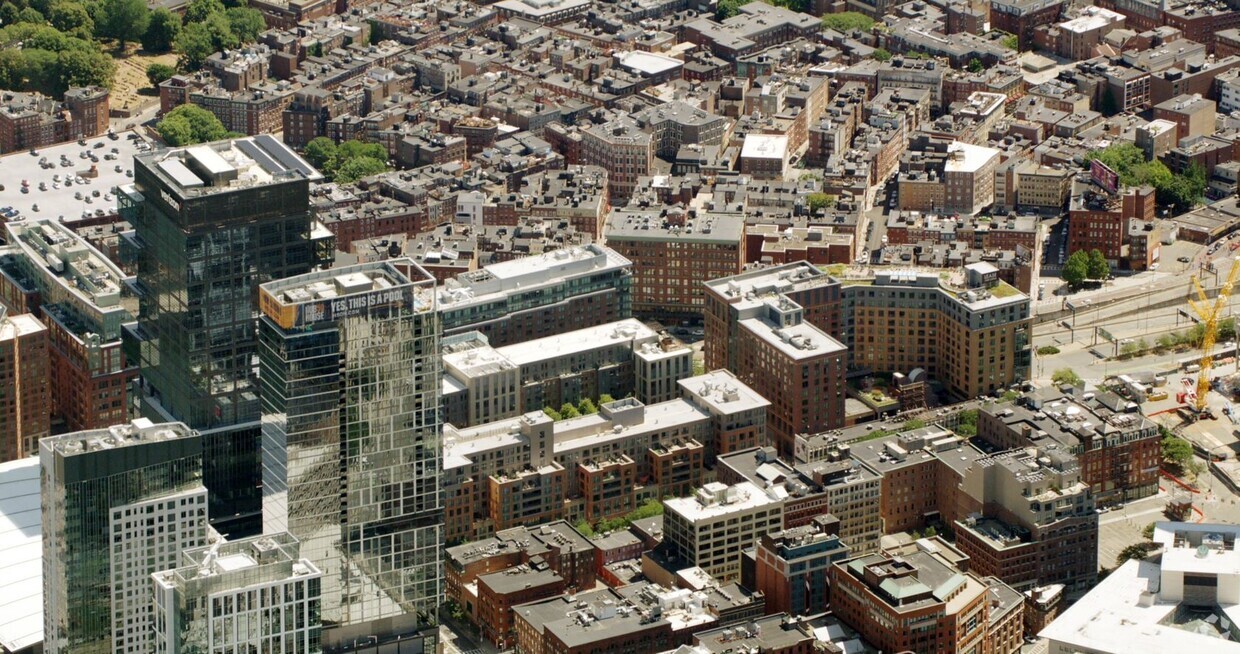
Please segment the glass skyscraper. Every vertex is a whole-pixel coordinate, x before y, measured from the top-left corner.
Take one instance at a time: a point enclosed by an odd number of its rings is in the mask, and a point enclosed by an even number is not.
[[[318,268],[325,250],[316,234],[309,199],[309,184],[322,176],[283,144],[267,135],[144,154],[135,158],[134,183],[119,190],[120,214],[135,227],[123,246],[137,265],[137,285],[140,301],[137,325],[127,335],[136,342],[144,388],[142,413],[155,420],[180,420],[203,433],[205,455],[204,481],[211,494],[211,519],[220,531],[234,537],[258,532],[261,513],[259,407],[255,360],[258,286],[264,282],[305,273]]]
[[[151,573],[177,566],[181,549],[205,545],[208,537],[206,489],[202,486],[202,443],[199,435],[180,423],[154,424],[142,419],[135,423],[44,438],[40,442],[44,601],[44,652],[82,654],[148,651],[151,646]]]
[[[301,542],[301,554],[323,571],[322,606],[325,645],[338,633],[384,637],[394,631],[411,633],[437,623],[437,607],[441,601],[443,529],[440,403],[441,390],[440,323],[435,307],[434,278],[410,260],[400,259],[335,269],[267,283],[260,288],[259,356],[262,403],[264,518],[267,533],[288,531]]]

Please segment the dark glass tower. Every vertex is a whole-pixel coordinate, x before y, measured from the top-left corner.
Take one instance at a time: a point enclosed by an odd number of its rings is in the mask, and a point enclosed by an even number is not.
[[[134,184],[121,189],[119,201],[122,214],[135,228],[127,244],[136,263],[140,307],[137,325],[130,334],[136,341],[144,387],[142,413],[156,420],[179,420],[200,431],[204,440],[204,482],[210,492],[210,516],[217,529],[235,538],[261,530],[260,412],[256,375],[256,331],[258,286],[264,282],[306,273],[318,267],[322,250],[312,234],[313,219],[309,204],[309,184],[322,176],[287,147],[267,135],[157,152],[136,157]]]
[[[440,403],[441,391],[440,322],[435,307],[435,279],[409,259],[400,259],[335,269],[269,283],[261,288],[260,353],[263,409],[264,521],[267,532],[288,531],[302,543],[301,553],[324,572],[322,615],[325,645],[346,634],[407,639],[417,631],[425,645],[433,645],[438,604],[442,601],[443,508]]]

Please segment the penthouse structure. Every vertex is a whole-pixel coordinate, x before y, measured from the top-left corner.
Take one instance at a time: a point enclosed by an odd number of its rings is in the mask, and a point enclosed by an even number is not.
[[[697,566],[718,580],[728,581],[739,578],[742,548],[747,548],[764,535],[782,529],[784,501],[779,493],[745,482],[730,486],[717,482],[712,482],[697,490],[692,496],[664,500],[664,544],[688,566]]]
[[[489,347],[484,336],[463,334],[444,346],[444,391],[445,421],[462,428],[517,416],[548,407],[558,410],[564,403],[575,404],[587,398],[597,403],[602,396],[621,397],[632,395],[646,405],[675,399],[680,393],[676,381],[692,375],[692,350],[669,336],[660,335],[633,318],[498,348]]]
[[[438,290],[438,304],[445,337],[472,331],[483,332],[492,346],[499,347],[632,317],[632,274],[630,262],[609,248],[594,243],[490,265],[446,281]]]
[[[597,414],[553,422],[543,411],[525,414],[518,419],[459,429],[449,425],[445,428],[444,479],[448,540],[476,539],[513,526],[562,519],[572,522],[623,515],[645,499],[688,492],[702,483],[705,468],[714,455],[754,446],[765,431],[767,401],[724,370],[680,380],[681,398],[648,406],[632,398],[602,404]]]
[[[44,603],[44,652],[120,651],[141,650],[152,647],[151,574],[177,564],[182,549],[208,544],[207,492],[202,483],[202,443],[198,434],[180,423],[157,424],[140,419],[134,423],[46,438],[40,444]]]
[[[153,614],[153,651],[159,654],[187,654],[191,652],[236,649],[317,651],[321,648],[320,613],[322,573],[310,560],[299,557],[299,543],[285,532],[183,550],[178,567],[151,574]],[[214,625],[243,622],[265,626],[283,626],[278,629],[217,629]]]
[[[4,388],[11,399],[0,408],[0,462],[7,462],[31,456],[37,452],[39,440],[50,434],[49,416],[52,408],[48,381],[50,363],[48,341],[48,330],[31,314],[8,315],[4,307],[0,305],[0,387]]]
[[[694,210],[687,212],[676,209],[651,210],[630,208],[612,211],[604,233],[607,244],[633,263],[633,313],[641,318],[667,320],[698,320],[705,307],[704,282],[740,273],[745,260],[745,217],[740,214],[709,214],[698,216]]]
[[[161,420],[180,420],[202,432],[205,453],[204,482],[210,491],[212,520],[224,532],[237,536],[259,532],[261,517],[260,403],[253,359],[257,351],[258,285],[311,271],[331,260],[330,233],[316,229],[309,203],[309,184],[322,178],[308,163],[275,139],[266,135],[148,153],[135,157],[134,183],[119,188],[118,205],[121,217],[135,228],[121,243],[122,256],[137,265],[138,319],[125,341],[134,343],[143,381],[142,414]]]
[[[442,596],[443,498],[439,407],[441,391],[439,316],[435,308],[434,279],[411,261],[397,259],[302,275],[262,284],[259,359],[262,385],[263,518],[267,530],[287,531],[302,542],[303,555],[324,572],[322,614],[325,644],[347,639],[360,626],[379,638],[433,638]]]
[[[1128,501],[1156,494],[1161,456],[1159,430],[1155,424],[1141,415],[1126,411],[1127,401],[1111,393],[1103,393],[1087,398],[1064,395],[1053,388],[1032,394],[1025,406],[987,405],[979,410],[978,431],[980,437],[1005,449],[1054,444],[1076,457],[1082,481],[1089,485],[1099,504]]]
[[[844,424],[844,394],[847,353],[846,347],[810,320],[818,311],[797,303],[787,292],[812,284],[818,270],[806,262],[773,268],[707,282],[707,317],[705,355],[708,366],[725,366],[759,393],[772,399],[768,421],[773,441],[781,454],[791,456],[795,434],[824,431]]]
[[[128,388],[137,373],[137,362],[127,360],[121,344],[122,323],[132,320],[132,314],[121,302],[129,277],[114,264],[74,232],[54,219],[36,219],[6,224],[8,241],[20,250],[20,255],[0,263],[0,274],[20,276],[37,290],[42,321],[47,328],[48,365],[45,371],[51,398],[51,414],[70,431],[104,428],[125,422],[128,411]]]
[[[1022,641],[1009,635],[1021,633],[1021,595],[996,580],[984,579],[957,566],[958,554],[950,552],[946,543],[937,539],[923,539],[910,552],[873,554],[833,564],[831,608],[837,618],[856,629],[864,639],[883,651],[991,651],[1009,654],[1019,651]]]

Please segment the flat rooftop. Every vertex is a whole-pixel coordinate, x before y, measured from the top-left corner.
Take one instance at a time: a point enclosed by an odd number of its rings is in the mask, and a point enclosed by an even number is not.
[[[954,142],[948,145],[948,157],[944,163],[944,173],[953,172],[972,173],[977,172],[988,163],[998,157],[1001,153],[997,149],[960,142]]]
[[[764,159],[775,159],[782,160],[787,158],[789,138],[785,135],[755,134],[747,134],[744,139],[741,154],[741,158]]]
[[[188,198],[296,180],[318,181],[324,177],[304,159],[283,143],[269,135],[253,136],[138,155],[135,159],[184,197]]]
[[[729,487],[716,482],[708,485],[690,497],[672,498],[664,500],[665,510],[678,514],[691,523],[719,518],[743,511],[747,511],[782,504],[782,499],[770,496],[762,489],[750,482],[741,482]],[[702,499],[708,495],[714,498],[709,501]]]
[[[90,307],[101,313],[125,311],[120,305],[122,285],[128,276],[87,242],[66,226],[52,219],[41,217],[5,224],[10,243],[16,244],[45,278],[54,279],[54,283],[79,300],[82,309]],[[44,302],[59,300],[45,297]]]
[[[628,269],[632,265],[629,260],[607,247],[595,244],[559,249],[546,253],[493,264],[479,270],[463,273],[445,282],[439,289],[438,300],[441,309],[454,309],[475,304],[482,304],[519,289],[526,290],[557,284],[565,280],[613,270]]]
[[[181,423],[164,423],[156,424],[146,419],[136,419],[132,422],[103,429],[82,431],[63,435],[44,438],[40,442],[47,444],[56,452],[67,457],[106,450],[117,449],[154,442],[173,440],[194,436],[198,433]]]
[[[807,322],[781,327],[777,327],[769,321],[759,318],[751,318],[738,321],[741,327],[757,336],[769,345],[791,359],[807,359],[847,351],[847,347],[820,329]]]
[[[497,352],[519,366],[525,365],[555,357],[564,356],[626,343],[636,346],[640,342],[658,338],[658,334],[639,320],[630,318],[618,321],[497,348]]]
[[[623,67],[654,76],[674,69],[684,65],[682,61],[666,56],[655,53],[635,50],[624,53],[618,57],[619,64]]]
[[[434,278],[409,258],[365,263],[305,274],[260,285],[260,302],[266,314],[286,329],[299,322],[307,324],[360,312],[371,307],[386,304],[408,303],[417,313],[434,309]],[[294,315],[285,309],[298,308]],[[401,269],[412,271],[413,279]]]
[[[721,414],[760,409],[764,409],[772,403],[736,378],[729,370],[718,370],[679,380],[677,386],[694,397],[699,403],[704,404]]]
[[[43,601],[40,484],[40,465],[38,457],[29,457],[21,460],[0,464],[0,549],[5,553],[0,562],[0,648],[10,652],[19,651],[43,641]]]

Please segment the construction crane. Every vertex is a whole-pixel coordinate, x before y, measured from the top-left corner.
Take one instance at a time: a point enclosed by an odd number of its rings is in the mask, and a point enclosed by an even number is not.
[[[1213,350],[1217,337],[1219,320],[1228,302],[1229,297],[1240,275],[1240,256],[1233,260],[1226,282],[1219,289],[1214,303],[1210,303],[1198,276],[1192,275],[1192,285],[1197,297],[1187,299],[1204,328],[1201,347],[1202,353],[1196,388],[1195,408],[1199,416],[1210,416],[1207,407],[1207,396],[1210,389],[1210,373],[1213,366]]]

